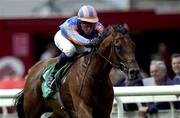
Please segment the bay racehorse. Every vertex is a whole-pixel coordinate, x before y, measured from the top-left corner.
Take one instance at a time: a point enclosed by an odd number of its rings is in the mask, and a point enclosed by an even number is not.
[[[37,62],[34,66],[30,68],[26,77],[25,78],[26,80],[23,91],[17,96],[15,104],[16,106],[19,118],[39,118],[44,112],[49,111],[53,112],[51,118],[64,118],[68,117],[73,118],[110,118],[114,95],[113,91],[113,87],[111,82],[109,78],[109,73],[112,67],[119,68],[126,73],[129,77],[129,79],[136,79],[136,73],[139,68],[135,59],[135,44],[131,39],[127,30],[122,25],[114,24],[109,26],[101,33],[100,37],[101,42],[99,46],[93,50],[90,54],[83,56],[76,60],[69,70],[64,81],[59,87],[59,92],[61,96],[61,99],[64,105],[63,110],[56,97],[46,98],[42,97],[41,82],[41,78],[43,71],[49,67],[49,65],[56,62],[56,58],[54,58]]]

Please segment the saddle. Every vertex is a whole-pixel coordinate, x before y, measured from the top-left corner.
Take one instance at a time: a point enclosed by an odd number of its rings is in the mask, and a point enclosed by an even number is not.
[[[70,61],[69,61],[56,72],[55,77],[55,83],[57,86],[61,85],[62,82],[66,79],[66,75],[68,71],[75,61],[79,58],[83,56],[88,54],[89,53],[85,53],[83,54],[77,55]],[[57,91],[58,93],[58,90],[53,90],[47,86],[47,82],[49,77],[55,66],[55,64],[51,64],[43,73],[41,77],[42,85],[42,89],[43,97],[45,98],[53,96]]]
[[[47,81],[50,76],[50,75],[53,70],[55,65],[53,64],[51,64],[43,73],[41,77],[42,85],[42,90],[44,99],[45,98],[49,97],[55,94],[58,90],[54,90],[50,89],[47,85]],[[68,71],[73,63],[74,62],[68,62],[58,70],[55,75],[55,83],[56,85],[60,85],[65,79],[66,78],[65,76]]]

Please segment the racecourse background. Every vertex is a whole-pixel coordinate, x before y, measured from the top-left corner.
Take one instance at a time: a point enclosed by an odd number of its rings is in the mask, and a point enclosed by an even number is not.
[[[46,45],[52,42],[54,34],[58,29],[59,24],[63,22],[67,18],[75,14],[74,10],[75,11],[83,4],[90,4],[95,5],[99,12],[100,19],[105,26],[115,23],[127,23],[129,27],[131,36],[136,44],[136,57],[139,64],[142,69],[149,73],[150,55],[157,52],[157,47],[159,42],[165,42],[168,47],[169,54],[180,51],[179,46],[180,40],[180,14],[180,10],[179,0],[161,0],[163,1],[151,0],[147,1],[141,0],[114,0],[114,4],[111,0],[81,0],[83,1],[75,0],[32,0],[28,1],[16,0],[13,1],[9,0],[0,0],[0,34],[1,38],[0,49],[0,88],[22,88],[24,83],[24,76],[29,68],[40,59],[40,55],[45,51]],[[18,58],[20,63],[16,64]],[[64,8],[65,4],[68,7]],[[8,57],[12,57],[10,60]],[[13,61],[12,58],[16,58]]]

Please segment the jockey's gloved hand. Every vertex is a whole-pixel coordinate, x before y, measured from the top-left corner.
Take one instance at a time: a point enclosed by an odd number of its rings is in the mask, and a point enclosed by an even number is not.
[[[89,43],[84,46],[88,47],[97,47],[101,42],[102,41],[98,38],[96,37],[92,39],[92,41],[91,39]]]

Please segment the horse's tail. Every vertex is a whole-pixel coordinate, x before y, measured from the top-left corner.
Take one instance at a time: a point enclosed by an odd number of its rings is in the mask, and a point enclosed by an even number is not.
[[[18,117],[21,118],[25,118],[25,114],[23,108],[24,95],[24,91],[23,90],[17,94],[15,100],[15,105],[14,105],[17,111]]]

